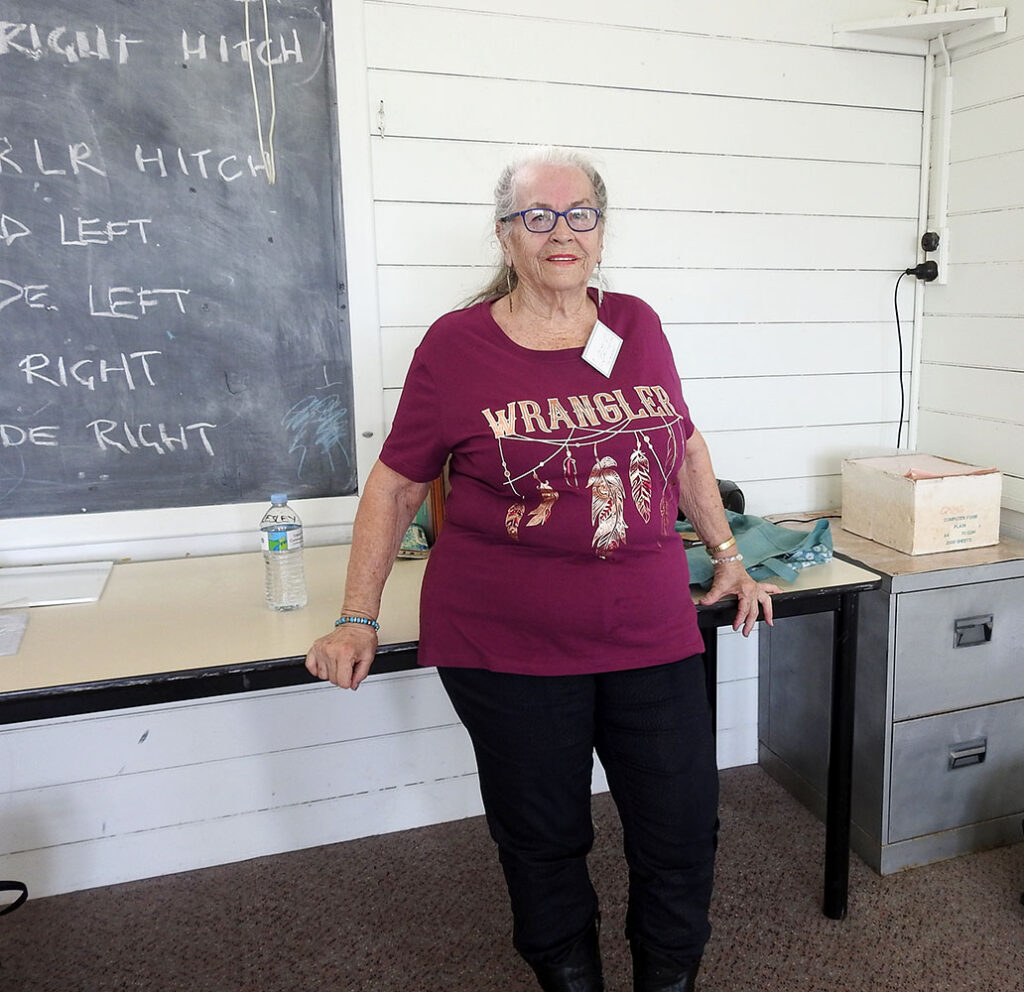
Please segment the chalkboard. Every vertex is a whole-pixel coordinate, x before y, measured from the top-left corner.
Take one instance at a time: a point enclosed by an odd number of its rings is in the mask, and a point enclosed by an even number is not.
[[[0,10],[0,518],[266,500],[272,491],[308,498],[352,493],[356,486],[351,367],[329,8],[325,0],[18,0]]]

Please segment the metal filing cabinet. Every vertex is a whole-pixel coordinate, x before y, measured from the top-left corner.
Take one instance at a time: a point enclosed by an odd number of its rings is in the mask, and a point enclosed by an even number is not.
[[[1019,840],[1024,809],[1024,542],[1007,540],[995,547],[919,556],[904,555],[841,530],[837,521],[832,529],[837,554],[881,574],[882,588],[860,596],[851,840],[854,850],[881,874]],[[759,764],[822,817],[826,782],[832,616],[823,614],[782,620],[759,633]]]

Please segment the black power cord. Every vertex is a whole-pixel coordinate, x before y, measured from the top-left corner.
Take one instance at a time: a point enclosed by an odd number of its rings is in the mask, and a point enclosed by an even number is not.
[[[895,285],[893,298],[897,331],[898,351],[899,360],[898,369],[900,396],[900,408],[899,412],[897,441],[896,448],[900,449],[905,403],[905,394],[903,378],[903,353],[902,338],[898,300],[898,291],[901,280],[906,275],[914,273],[912,269],[908,269],[899,275]]]
[[[899,365],[898,371],[900,394],[900,408],[896,449],[900,448],[905,407],[905,391],[903,379],[903,350],[898,299],[898,289],[903,276],[912,275],[924,282],[934,281],[938,276],[938,264],[932,260],[928,260],[904,270],[897,279],[894,290],[894,307],[897,330]],[[926,234],[922,239],[922,246],[927,250],[934,250],[938,243],[938,235]],[[934,242],[924,240],[934,237]]]

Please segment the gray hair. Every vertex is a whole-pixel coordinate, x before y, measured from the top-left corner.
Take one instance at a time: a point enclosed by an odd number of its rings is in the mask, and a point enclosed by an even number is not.
[[[516,210],[519,178],[526,169],[535,165],[551,164],[577,168],[587,176],[594,190],[595,204],[602,213],[602,223],[607,207],[607,192],[604,181],[592,162],[582,153],[573,149],[548,145],[531,148],[518,156],[504,168],[495,187],[494,194],[495,203],[494,218],[496,224],[503,224],[506,230],[514,222],[501,220]],[[488,284],[464,303],[464,307],[480,302],[497,299],[516,287],[519,279],[515,270],[505,264],[503,257]]]

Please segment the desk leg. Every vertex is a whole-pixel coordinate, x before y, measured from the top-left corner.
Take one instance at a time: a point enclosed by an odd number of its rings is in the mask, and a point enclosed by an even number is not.
[[[712,729],[713,734],[717,736],[717,647],[718,643],[717,628],[713,627],[701,629],[704,648],[703,656],[707,694],[710,708]]]
[[[848,895],[854,719],[854,700],[856,665],[858,598],[856,592],[841,595],[839,610],[835,613],[829,762],[828,769],[823,913],[831,919],[842,919],[846,917]]]

